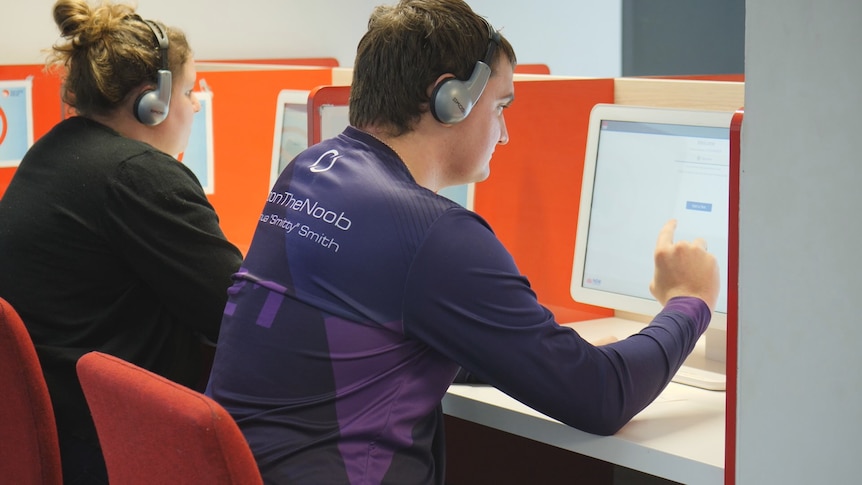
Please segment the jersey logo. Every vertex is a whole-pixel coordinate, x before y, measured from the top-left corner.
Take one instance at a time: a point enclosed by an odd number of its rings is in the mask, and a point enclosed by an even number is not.
[[[333,149],[326,152],[321,155],[314,164],[311,164],[310,171],[316,173],[324,172],[330,170],[333,166],[336,160],[341,157],[337,151]],[[324,166],[321,166],[321,162],[326,163],[328,160],[328,164]]]

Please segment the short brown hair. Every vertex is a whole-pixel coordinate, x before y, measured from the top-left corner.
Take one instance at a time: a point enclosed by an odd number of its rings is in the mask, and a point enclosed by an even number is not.
[[[491,28],[486,20],[477,14],[462,0],[401,0],[396,6],[382,5],[375,8],[368,22],[368,30],[359,43],[355,61],[349,108],[350,125],[362,127],[374,124],[384,127],[391,135],[396,136],[409,132],[421,115],[429,109],[428,87],[442,74],[452,73],[459,79],[468,79],[477,61],[482,60],[488,49]],[[500,35],[500,46],[490,64],[493,70],[500,56],[505,54],[513,67],[516,62],[514,50],[507,40]]]
[[[107,3],[92,7],[84,0],[58,0],[53,7],[53,17],[64,40],[54,45],[47,62],[50,67],[61,67],[64,78],[62,94],[63,101],[83,115],[110,113],[142,84],[156,82],[157,71],[162,67],[161,53],[153,30],[135,13],[134,8],[128,5]],[[168,65],[172,71],[177,71],[193,56],[184,33],[175,28],[168,28],[158,23],[166,31],[169,40]]]

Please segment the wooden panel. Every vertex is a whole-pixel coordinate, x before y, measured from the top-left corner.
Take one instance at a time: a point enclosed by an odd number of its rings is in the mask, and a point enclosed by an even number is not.
[[[681,108],[734,111],[744,105],[744,83],[740,82],[669,79],[627,78],[615,78],[614,103],[619,104]]]

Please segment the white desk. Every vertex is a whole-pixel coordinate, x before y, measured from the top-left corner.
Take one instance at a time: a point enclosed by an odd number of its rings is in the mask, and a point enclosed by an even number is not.
[[[443,409],[446,414],[598,459],[689,485],[720,485],[724,484],[725,420],[725,393],[700,389],[675,383],[671,383],[658,399],[636,416],[614,436],[604,437],[582,432],[541,414],[490,386],[452,385],[443,401]],[[574,325],[582,335],[589,334],[592,328],[580,329],[585,323],[589,328],[590,322],[581,322]],[[703,352],[700,344],[695,352]]]

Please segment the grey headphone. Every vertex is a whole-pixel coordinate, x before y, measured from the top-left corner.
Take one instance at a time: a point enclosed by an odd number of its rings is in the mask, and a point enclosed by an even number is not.
[[[144,91],[136,100],[133,108],[136,119],[145,125],[154,126],[164,121],[168,115],[171,97],[172,81],[172,75],[168,65],[168,49],[169,43],[167,33],[157,23],[147,20],[142,20],[152,31],[158,43],[161,66],[157,74],[156,88]]]
[[[484,58],[476,63],[468,80],[460,80],[456,78],[447,78],[436,85],[431,95],[430,107],[432,115],[441,123],[452,124],[462,121],[466,118],[480,97],[486,86],[491,74],[491,66],[497,46],[501,44],[500,34],[489,25],[489,44]]]

